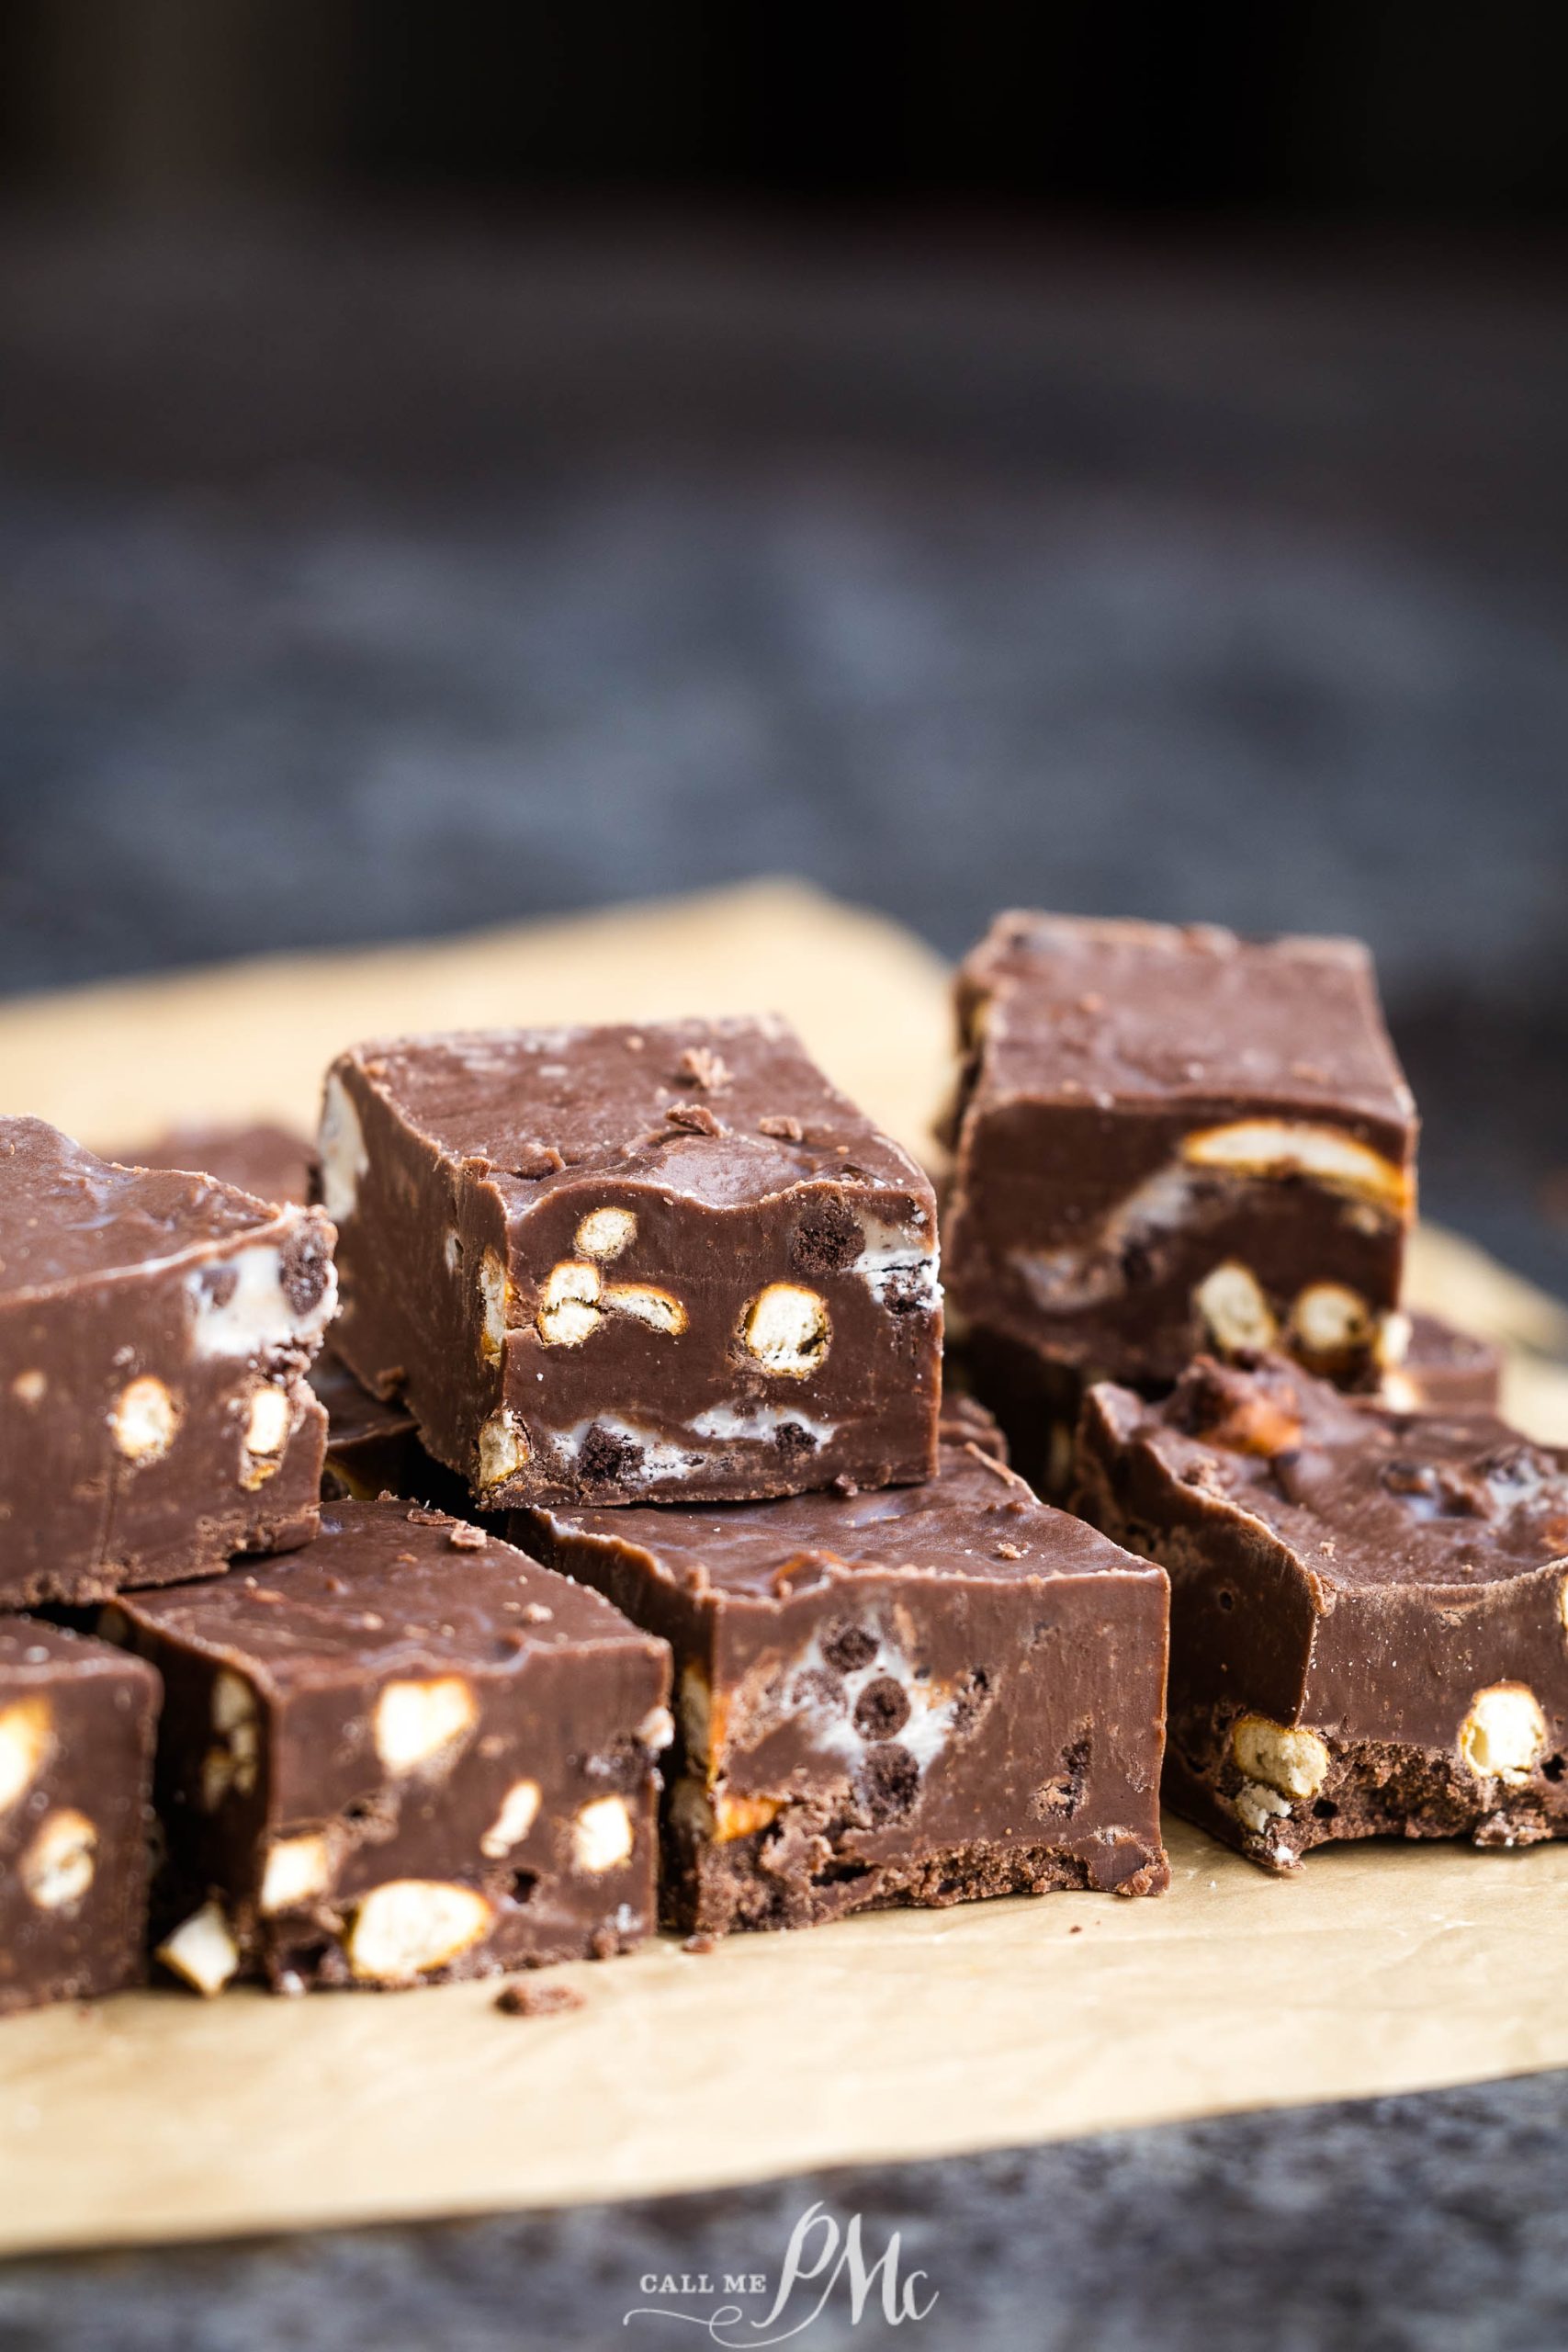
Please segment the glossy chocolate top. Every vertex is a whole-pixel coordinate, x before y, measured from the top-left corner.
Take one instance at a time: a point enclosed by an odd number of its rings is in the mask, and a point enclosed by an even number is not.
[[[995,1458],[980,1439],[942,1445],[939,1476],[927,1485],[843,1496],[820,1491],[764,1503],[538,1513],[554,1536],[586,1535],[643,1555],[652,1574],[689,1590],[712,1589],[782,1603],[810,1577],[813,1566],[893,1568],[904,1574],[1003,1580],[1152,1571],[1087,1523],[1039,1501],[1022,1479]]]
[[[278,1125],[263,1123],[241,1126],[190,1126],[173,1129],[149,1144],[109,1155],[125,1165],[197,1171],[270,1203],[304,1204],[309,1201],[315,1156],[312,1145],[295,1132]]]
[[[403,1120],[450,1158],[484,1162],[485,1173],[526,1182],[534,1198],[584,1173],[645,1179],[694,1200],[726,1206],[770,1197],[811,1181],[924,1185],[911,1160],[827,1081],[782,1020],[731,1020],[525,1031],[468,1032],[366,1045],[352,1057]]]
[[[135,1669],[133,1679],[146,1679],[149,1670],[110,1644],[59,1628],[45,1621],[17,1615],[0,1615],[0,1676],[8,1686],[35,1678],[43,1682],[56,1682],[62,1675],[125,1675],[128,1668]]]
[[[276,1212],[265,1204],[202,1175],[126,1168],[99,1159],[39,1119],[0,1118],[0,1296],[24,1295],[150,1264],[276,1223]]]
[[[584,1645],[648,1647],[650,1641],[597,1593],[535,1563],[514,1547],[446,1515],[401,1501],[330,1503],[322,1510],[320,1537],[307,1550],[207,1581],[121,1600],[117,1607],[177,1642],[243,1667],[263,1685],[280,1690],[340,1679],[345,1668],[370,1679],[407,1667],[412,1672],[450,1667],[493,1672],[519,1668],[532,1654]]]
[[[968,1042],[983,1020],[988,1095],[1077,1099],[1101,1107],[1149,1098],[1189,1100],[1237,1095],[1303,1108],[1342,1109],[1397,1119],[1409,1116],[1413,1104],[1382,1019],[1370,955],[1354,940],[1291,937],[1251,943],[1222,929],[1011,912],[1001,916],[963,967],[959,985],[960,1018]]]
[[[1568,1560],[1568,1460],[1488,1415],[1404,1414],[1342,1393],[1279,1359],[1265,1359],[1248,1372],[1203,1359],[1193,1364],[1164,1403],[1150,1406],[1120,1388],[1097,1388],[1092,1398],[1123,1446],[1146,1452],[1168,1478],[1218,1513],[1247,1513],[1273,1532],[1322,1582],[1331,1585],[1432,1585],[1472,1589]]]

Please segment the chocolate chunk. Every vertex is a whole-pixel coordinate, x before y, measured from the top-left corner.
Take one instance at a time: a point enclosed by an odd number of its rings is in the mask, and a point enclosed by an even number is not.
[[[865,1685],[855,1705],[854,1721],[857,1731],[869,1742],[889,1740],[905,1726],[909,1717],[911,1704],[901,1682],[885,1675]]]
[[[666,1122],[673,1127],[716,1138],[724,1135],[726,1130],[721,1122],[704,1106],[692,1104],[674,1104],[666,1109],[664,1115]]]
[[[860,1765],[855,1781],[863,1810],[870,1823],[879,1826],[907,1815],[919,1798],[920,1772],[916,1759],[906,1748],[890,1744],[874,1748]]]
[[[579,1458],[580,1476],[585,1487],[633,1481],[643,1461],[643,1447],[595,1422],[584,1437]]]
[[[822,1643],[823,1654],[829,1664],[842,1673],[854,1672],[870,1664],[877,1655],[878,1644],[875,1636],[859,1624],[849,1623],[829,1631]]]
[[[160,1584],[210,1571],[236,1552],[280,1550],[307,1542],[315,1529],[327,1419],[301,1378],[332,1313],[330,1230],[317,1211],[271,1205],[196,1173],[124,1169],[97,1159],[39,1120],[0,1119],[0,1602],[87,1601],[124,1587]],[[289,1270],[308,1258],[321,1266],[321,1283],[305,1309],[290,1295]]]
[[[323,1298],[332,1277],[332,1250],[324,1231],[310,1227],[291,1236],[280,1254],[280,1284],[287,1301],[296,1315],[306,1318]]]
[[[680,1057],[676,1070],[676,1082],[712,1091],[720,1091],[729,1084],[730,1072],[719,1054],[705,1046],[694,1046],[684,1048]]]
[[[397,1501],[328,1505],[316,1543],[269,1566],[265,1588],[235,1575],[116,1604],[116,1634],[160,1668],[167,1692],[155,1784],[169,1858],[156,1893],[164,1963],[208,1991],[239,1974],[260,1974],[272,1984],[391,1985],[477,1975],[589,1953],[606,1934],[619,1950],[652,1925],[655,1847],[654,1738],[669,1696],[668,1651],[582,1586],[554,1576],[499,1540],[477,1553],[452,1549],[450,1523]],[[522,1576],[551,1601],[511,1615]]]
[[[860,1255],[865,1244],[861,1226],[849,1205],[830,1197],[813,1202],[799,1219],[790,1241],[789,1255],[795,1270],[808,1276],[822,1276],[841,1271]]]
[[[574,1987],[564,1984],[540,1983],[528,1976],[508,1983],[496,1996],[492,2006],[505,2016],[536,2017],[569,2012],[585,2007],[585,1996]]]

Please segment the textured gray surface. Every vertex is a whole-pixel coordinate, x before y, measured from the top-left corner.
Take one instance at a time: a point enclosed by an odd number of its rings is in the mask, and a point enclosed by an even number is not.
[[[829,2174],[705,2197],[324,2239],[19,2264],[0,2271],[0,2344],[9,2352],[589,2352],[709,2341],[700,2330],[667,2318],[626,2322],[647,2275],[764,2273],[771,2287],[724,2340],[757,2342],[791,2230],[818,2199],[842,2226],[858,2211],[869,2261],[899,2232],[902,2272],[922,2271],[939,2299],[925,2319],[889,2328],[874,2296],[857,2325],[843,2284],[795,2340],[808,2352],[1559,2352],[1568,2338],[1568,2223],[1561,2183],[1568,2143],[1568,2076],[1554,2075],[1484,2087],[1108,2136],[1094,2141],[933,2165]],[[805,2318],[817,2297],[803,2288],[778,2322],[780,2331]],[[672,2308],[705,2313],[723,2297],[668,2297]]]

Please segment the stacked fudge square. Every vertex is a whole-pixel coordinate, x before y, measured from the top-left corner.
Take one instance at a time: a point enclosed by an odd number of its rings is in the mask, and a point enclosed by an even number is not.
[[[1006,915],[965,965],[958,990],[962,1072],[948,1130],[955,1159],[945,1223],[950,1293],[966,1320],[971,1374],[1042,1478],[1071,1487],[1080,1513],[1168,1572],[1172,1586],[1167,1801],[1270,1870],[1289,1871],[1317,1843],[1375,1834],[1518,1845],[1568,1833],[1568,1464],[1496,1418],[1497,1360],[1485,1347],[1400,1308],[1403,1249],[1414,1205],[1415,1111],[1382,1023],[1369,958],[1352,943],[1289,939],[1249,944],[1220,931]]]

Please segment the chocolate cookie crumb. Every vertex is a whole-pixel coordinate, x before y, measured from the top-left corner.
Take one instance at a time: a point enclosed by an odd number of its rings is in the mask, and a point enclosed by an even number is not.
[[[574,1987],[563,1983],[539,1983],[528,1977],[508,1983],[495,1997],[493,2007],[504,2015],[529,2017],[554,2014],[576,2009],[585,2006],[585,1996]]]

